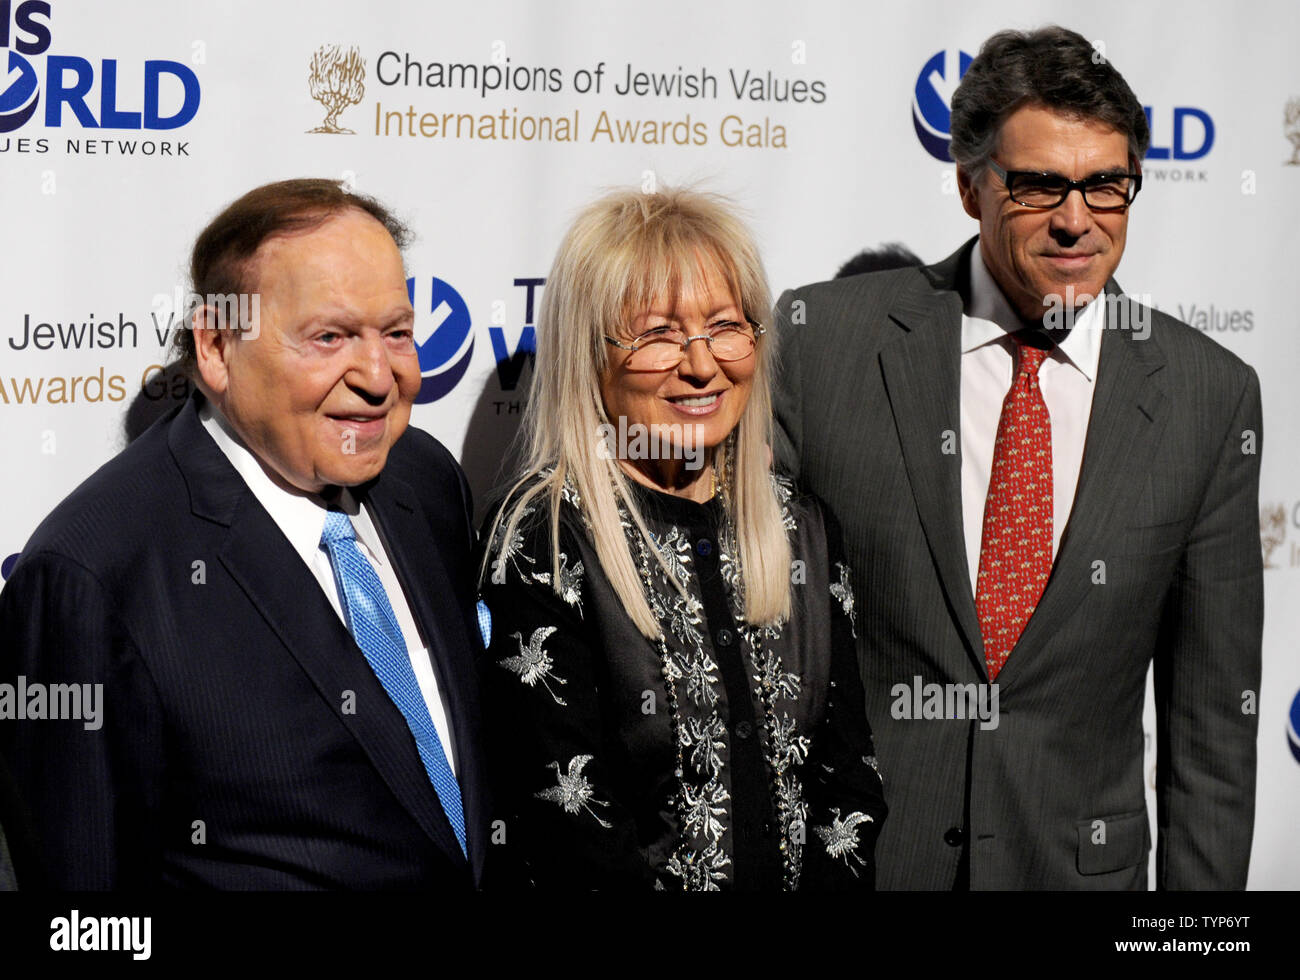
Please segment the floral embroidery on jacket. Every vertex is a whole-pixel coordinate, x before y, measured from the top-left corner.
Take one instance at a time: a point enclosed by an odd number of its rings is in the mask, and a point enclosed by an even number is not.
[[[669,501],[646,504],[644,533],[622,502],[617,505],[621,526],[659,636],[649,641],[663,689],[654,702],[664,720],[634,723],[638,759],[651,745],[658,760],[669,751],[674,764],[655,772],[663,793],[646,803],[668,811],[656,838],[639,843],[658,859],[653,866],[656,889],[717,890],[728,887],[741,846],[735,835],[733,781],[743,778],[746,799],[766,781],[772,837],[784,889],[799,888],[808,846],[822,849],[856,877],[871,857],[861,853],[860,826],[874,820],[853,795],[836,808],[821,796],[828,776],[843,781],[822,755],[820,734],[816,762],[810,763],[815,728],[824,716],[808,717],[818,704],[828,706],[823,660],[808,660],[801,643],[810,617],[840,606],[852,627],[855,612],[847,565],[817,570],[819,606],[808,591],[795,609],[796,621],[757,625],[745,621],[744,579],[735,530],[717,501],[711,504],[708,516]],[[553,530],[530,555],[526,543],[536,526],[519,531],[508,542],[499,528],[493,537],[493,572],[513,570],[522,584],[539,583],[582,618],[584,602],[595,603],[587,627],[604,633],[609,624],[609,589],[589,551],[591,532],[572,482],[561,491],[567,531],[578,535],[552,565]],[[575,627],[552,602],[552,625],[536,616],[520,620],[520,632],[501,634],[496,663],[529,689],[544,688],[548,696],[527,702],[569,714],[589,712],[590,682],[581,658],[568,670],[559,632]],[[549,750],[530,764],[554,771],[554,782],[537,792],[533,782],[525,792],[585,821],[584,812],[602,828],[613,829],[615,788],[585,774],[601,744],[599,738]],[[619,621],[610,654],[616,692],[630,698],[645,687],[644,670],[655,667],[629,646],[632,636]],[[774,477],[782,524],[795,542],[812,536],[814,554],[820,521],[803,528],[804,500],[795,507],[792,484]],[[736,727],[740,718],[754,720],[753,739],[743,751],[733,738],[750,738],[747,725]],[[874,767],[869,740],[850,758]],[[752,705],[734,704],[739,691],[747,693]],[[817,861],[818,883],[827,865]],[[610,697],[603,682],[597,696]],[[634,679],[635,689],[618,687]]]

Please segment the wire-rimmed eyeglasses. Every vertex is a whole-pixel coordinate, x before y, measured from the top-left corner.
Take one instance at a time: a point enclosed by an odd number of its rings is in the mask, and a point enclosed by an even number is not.
[[[630,352],[624,366],[632,371],[659,371],[674,368],[686,357],[690,343],[703,340],[715,360],[721,363],[743,360],[754,352],[757,338],[766,332],[766,327],[747,317],[746,322],[726,321],[711,325],[705,333],[689,336],[678,328],[667,326],[657,327],[638,336],[629,344],[605,334],[606,342],[622,350]]]

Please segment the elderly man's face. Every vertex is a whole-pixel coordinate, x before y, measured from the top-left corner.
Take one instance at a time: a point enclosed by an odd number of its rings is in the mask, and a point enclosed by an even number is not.
[[[310,232],[272,237],[258,249],[250,277],[261,294],[260,334],[237,338],[227,334],[219,349],[219,363],[200,360],[203,376],[227,418],[272,475],[292,487],[314,493],[331,486],[353,486],[373,478],[383,469],[391,446],[405,430],[421,380],[413,336],[413,310],[409,301],[401,256],[390,234],[378,221],[360,210],[350,210],[331,217]]]
[[[981,248],[985,263],[1012,305],[1026,318],[1040,319],[1056,295],[1064,305],[1072,287],[1075,307],[1101,294],[1121,259],[1126,237],[1128,212],[1094,212],[1084,202],[1081,193],[1072,191],[1064,202],[1054,209],[1034,209],[1014,203],[998,176],[988,169],[973,183],[963,170],[957,171],[964,209],[980,222]],[[1078,180],[1099,173],[1128,172],[1129,164],[1128,140],[1123,133],[1095,120],[1074,118],[1037,105],[1027,105],[1010,114],[1002,125],[993,157],[1004,170],[1047,172]]]

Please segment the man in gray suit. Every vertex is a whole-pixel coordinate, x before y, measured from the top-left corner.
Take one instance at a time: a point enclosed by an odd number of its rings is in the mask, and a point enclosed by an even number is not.
[[[1121,76],[1077,33],[1050,28],[993,35],[973,62],[952,100],[952,148],[963,205],[980,234],[936,266],[864,275],[787,291],[778,302],[783,375],[777,398],[779,459],[840,516],[853,572],[861,666],[892,813],[877,850],[880,888],[1145,889],[1150,842],[1144,792],[1142,715],[1148,666],[1153,663],[1157,711],[1158,887],[1241,888],[1246,882],[1253,823],[1263,575],[1256,534],[1261,412],[1257,375],[1249,366],[1188,326],[1125,296],[1114,280],[1150,134],[1142,108]]]

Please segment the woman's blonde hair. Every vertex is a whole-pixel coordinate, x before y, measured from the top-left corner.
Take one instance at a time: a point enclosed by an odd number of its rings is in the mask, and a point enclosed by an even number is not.
[[[714,276],[727,284],[748,318],[763,321],[771,307],[771,296],[756,244],[725,198],[687,189],[664,189],[652,194],[628,190],[611,192],[583,209],[565,235],[546,282],[538,318],[535,372],[519,438],[524,457],[491,530],[489,542],[512,541],[527,507],[547,503],[553,560],[551,584],[559,590],[559,514],[566,481],[576,488],[602,569],[640,632],[652,640],[660,635],[619,516],[620,504],[667,572],[618,461],[606,449],[602,426],[609,424],[599,385],[609,360],[604,336],[667,297],[670,301]],[[742,576],[746,621],[770,626],[788,617],[790,606],[790,548],[783,525],[782,508],[770,480],[771,390],[775,335],[770,331],[758,338],[749,400],[732,435],[714,450],[714,473],[724,469],[723,500],[735,532]],[[485,575],[494,553],[489,546],[480,574]]]

